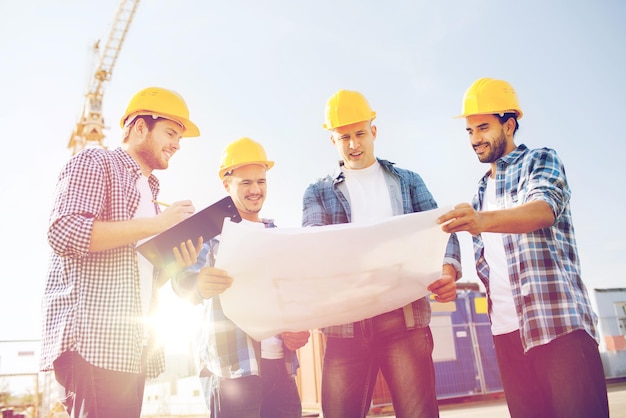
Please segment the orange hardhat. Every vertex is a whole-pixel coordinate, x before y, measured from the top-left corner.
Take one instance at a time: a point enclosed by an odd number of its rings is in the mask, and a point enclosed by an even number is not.
[[[200,135],[199,129],[194,123],[189,120],[189,110],[183,98],[177,93],[171,90],[157,87],[150,87],[142,90],[135,94],[131,99],[124,115],[119,122],[122,129],[138,116],[145,115],[150,115],[171,120],[181,125],[184,129],[183,137],[196,137]]]
[[[488,78],[480,78],[473,83],[466,91],[464,97],[462,114],[456,117],[463,118],[473,115],[486,114],[494,114],[515,113],[518,120],[522,118],[523,113],[519,105],[517,94],[511,85],[507,81]]]

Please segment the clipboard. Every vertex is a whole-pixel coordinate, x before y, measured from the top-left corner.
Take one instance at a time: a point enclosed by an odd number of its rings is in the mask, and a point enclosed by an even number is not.
[[[172,249],[179,246],[181,243],[190,239],[195,242],[199,236],[203,236],[203,241],[206,242],[221,233],[224,221],[228,217],[233,222],[238,223],[241,221],[241,217],[231,197],[227,196],[159,234],[137,247],[137,251],[140,253],[157,268],[164,269],[176,262]]]

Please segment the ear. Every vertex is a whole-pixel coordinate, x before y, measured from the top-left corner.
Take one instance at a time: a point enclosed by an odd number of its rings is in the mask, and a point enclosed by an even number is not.
[[[504,122],[505,134],[508,136],[513,136],[515,130],[516,122],[514,118],[510,116],[510,119],[509,117],[505,123]]]
[[[336,142],[333,136],[333,134],[331,134],[329,138],[332,144],[335,145]]]
[[[227,179],[223,179],[222,183],[223,183],[224,188],[227,193],[229,192],[229,187],[230,183]]]
[[[376,125],[371,125],[371,131],[374,139],[376,139],[377,132],[377,128]]]
[[[134,123],[132,129],[136,131],[135,132],[137,135],[142,136],[147,130],[147,126],[145,120],[142,118],[137,118],[137,119]]]

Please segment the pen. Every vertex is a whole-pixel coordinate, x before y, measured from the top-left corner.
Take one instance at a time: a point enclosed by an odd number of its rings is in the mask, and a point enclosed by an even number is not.
[[[168,203],[163,202],[155,200],[153,200],[153,203],[155,203],[159,205],[167,207],[170,206]]]

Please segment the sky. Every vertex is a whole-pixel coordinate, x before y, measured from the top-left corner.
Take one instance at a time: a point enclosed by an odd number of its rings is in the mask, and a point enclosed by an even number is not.
[[[184,139],[166,171],[155,172],[161,181],[160,201],[192,200],[198,210],[225,196],[217,175],[221,151],[228,143],[245,135],[263,144],[275,166],[268,174],[268,195],[262,216],[274,218],[280,227],[300,227],[301,199],[307,185],[334,168],[339,157],[322,127],[325,101],[340,88],[362,91],[377,114],[376,155],[420,174],[441,207],[470,201],[487,166],[478,161],[469,144],[463,119],[454,119],[461,111],[463,93],[474,80],[485,76],[507,80],[516,88],[524,114],[515,143],[556,149],[564,163],[572,194],[571,204],[584,279],[589,289],[626,287],[626,223],[619,218],[619,209],[626,206],[623,166],[626,147],[622,119],[626,113],[626,3],[620,0],[573,1],[569,0],[509,2],[491,0],[391,1],[360,0],[266,1],[145,0],[140,2],[109,82],[104,85],[103,114],[107,126],[105,144],[112,149],[120,145],[119,121],[131,96],[144,87],[159,86],[178,91],[188,103],[191,118],[201,129],[201,137]],[[40,338],[40,309],[49,255],[46,232],[57,175],[71,154],[66,145],[79,117],[94,72],[92,45],[107,38],[118,6],[118,0],[0,1],[0,125],[4,142],[4,160],[0,167],[0,267],[0,341]],[[177,325],[191,313],[164,288],[164,315]],[[469,234],[461,233],[465,281],[476,281]]]

